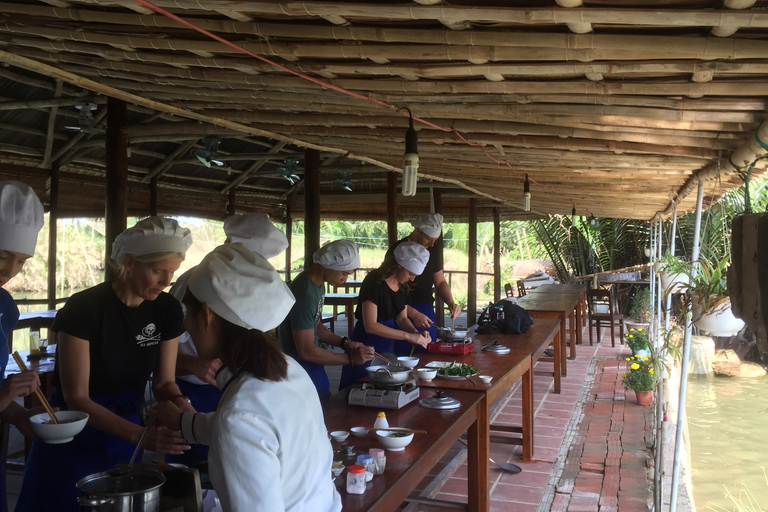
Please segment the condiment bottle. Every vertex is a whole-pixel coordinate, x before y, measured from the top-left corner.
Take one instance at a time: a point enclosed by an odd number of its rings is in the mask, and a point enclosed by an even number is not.
[[[379,412],[376,419],[374,423],[374,429],[389,428],[389,425],[385,412],[381,411],[382,412]]]
[[[374,474],[379,475],[383,474],[386,464],[386,459],[385,450],[378,448],[369,448],[369,453],[373,458],[375,469]]]
[[[365,471],[366,482],[370,482],[374,476],[375,470],[375,465],[374,460],[372,456],[367,454],[362,454],[357,456],[357,464],[365,467],[366,473]]]
[[[346,490],[348,494],[362,494],[365,492],[366,482],[366,471],[364,467],[359,465],[351,465],[348,469],[346,484]]]
[[[30,353],[31,356],[39,356],[39,345],[40,331],[36,330],[31,330],[29,334],[29,339],[30,339],[29,343]]]

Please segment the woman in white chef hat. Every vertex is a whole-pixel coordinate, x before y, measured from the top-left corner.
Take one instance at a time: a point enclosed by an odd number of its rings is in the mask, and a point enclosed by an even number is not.
[[[306,371],[291,357],[284,355],[278,341],[267,333],[283,320],[295,302],[290,290],[267,260],[240,244],[227,244],[218,247],[206,256],[190,277],[184,301],[186,312],[184,324],[202,358],[221,358],[224,364],[215,378],[222,395],[214,414],[182,413],[175,404],[161,403],[155,410],[158,417],[168,428],[180,428],[186,439],[211,445],[208,459],[211,479],[225,512],[248,512],[259,511],[324,512],[341,510],[341,499],[329,475],[333,454],[324,423],[319,397]]]
[[[16,181],[0,181],[0,287],[18,274],[27,260],[34,255],[38,235],[44,223],[44,212],[42,204],[29,185]],[[29,395],[41,384],[37,372],[29,371],[11,376],[3,381],[0,390],[0,419],[15,425],[24,435],[34,438],[28,419],[31,415],[44,411],[36,409],[29,412],[13,400],[17,398]],[[0,288],[0,376],[4,375],[9,356],[7,337],[14,328],[19,316],[19,310],[9,292]],[[0,496],[4,495],[0,478]]]
[[[58,346],[53,381],[55,387],[50,402],[62,408],[87,412],[91,418],[85,428],[71,443],[56,445],[34,442],[28,461],[16,510],[34,512],[57,511],[78,511],[76,482],[82,477],[111,469],[118,463],[128,462],[144,430],[140,424],[139,401],[151,374],[153,391],[159,400],[173,400],[184,410],[195,410],[182,397],[175,381],[175,364],[179,335],[184,331],[181,305],[165,291],[191,243],[190,231],[171,219],[150,216],[123,232],[114,240],[111,258],[118,274],[115,279],[73,295],[58,313],[51,329],[57,333]],[[179,434],[158,426],[149,430],[144,441],[144,448],[161,453],[181,453],[190,447]]]
[[[410,283],[423,272],[429,258],[429,251],[422,245],[415,242],[404,242],[397,246],[390,257],[385,259],[379,268],[371,272],[364,278],[360,291],[355,316],[357,320],[353,331],[352,338],[374,348],[377,353],[394,353],[394,340],[402,340],[425,348],[432,341],[428,331],[419,332],[407,317],[406,298]],[[367,374],[366,368],[369,364],[343,367],[339,389],[347,387]]]

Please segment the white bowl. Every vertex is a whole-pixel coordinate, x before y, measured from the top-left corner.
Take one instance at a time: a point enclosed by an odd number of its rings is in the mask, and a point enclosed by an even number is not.
[[[345,468],[346,467],[342,464],[340,467],[335,469],[333,467],[331,470],[334,477],[338,477],[343,471]]]
[[[359,437],[363,437],[367,435],[369,431],[369,430],[364,427],[359,426],[357,427],[352,427],[350,430],[354,436]]]
[[[334,431],[330,433],[330,434],[333,440],[338,442],[342,442],[346,440],[349,435],[349,431]]]
[[[376,434],[379,441],[388,451],[402,451],[413,439],[414,434],[410,433],[401,437],[392,437],[393,434],[397,434],[396,432],[388,431],[383,431],[377,430]],[[394,429],[400,430],[396,427],[390,427]]]
[[[59,424],[54,424],[47,412],[35,415],[30,418],[31,426],[35,434],[43,441],[50,444],[61,444],[69,442],[73,440],[74,436],[81,432],[87,423],[89,416],[87,413],[79,411],[59,411],[54,414],[60,422]]]
[[[490,383],[493,378],[492,376],[484,375],[480,375],[479,378],[483,383]]]
[[[411,369],[417,366],[420,358],[416,357],[402,356],[397,358],[398,363],[402,366]]]
[[[428,382],[435,378],[437,373],[437,369],[431,368],[420,368],[416,370],[416,374],[418,378],[423,381]]]

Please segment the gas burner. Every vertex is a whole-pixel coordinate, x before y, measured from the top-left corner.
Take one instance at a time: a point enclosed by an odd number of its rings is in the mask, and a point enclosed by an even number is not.
[[[412,391],[417,388],[416,384],[414,380],[409,380],[402,384],[396,385],[384,385],[369,383],[364,383],[362,389],[371,389],[387,391],[402,391],[408,393]]]
[[[413,381],[409,381],[402,385],[386,387],[370,384],[364,384],[364,388],[354,388],[350,390],[348,397],[348,404],[352,405],[390,409],[398,409],[417,399],[420,395],[420,388],[413,383]]]

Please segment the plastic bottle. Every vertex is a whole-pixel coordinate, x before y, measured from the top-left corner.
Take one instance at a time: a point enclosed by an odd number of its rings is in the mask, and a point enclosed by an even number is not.
[[[366,482],[370,482],[372,480],[375,473],[375,466],[374,459],[371,455],[367,454],[362,454],[357,456],[357,464],[365,467],[365,474]]]
[[[376,419],[374,423],[374,430],[376,429],[385,428],[389,428],[389,425],[385,412],[381,411],[382,412],[379,412]]]
[[[497,320],[504,320],[505,316],[504,306],[502,305],[500,305],[497,314]]]
[[[362,494],[365,492],[366,482],[366,470],[363,466],[357,465],[351,465],[348,469],[346,484],[346,490],[348,494]]]
[[[386,459],[385,450],[378,448],[369,448],[369,453],[373,458],[375,469],[374,474],[379,475],[383,474],[386,466]]]

